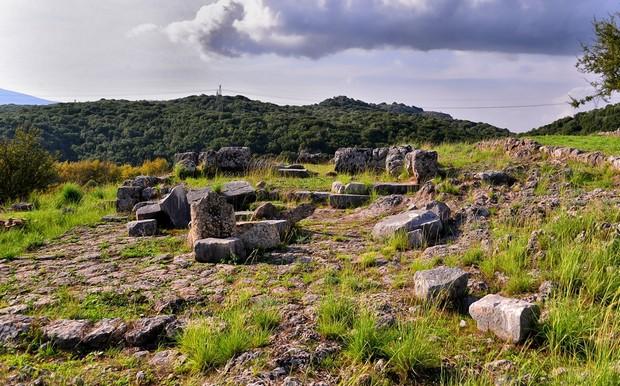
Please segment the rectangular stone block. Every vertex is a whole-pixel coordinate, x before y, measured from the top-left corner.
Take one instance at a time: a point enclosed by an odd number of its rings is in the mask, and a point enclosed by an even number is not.
[[[500,338],[513,343],[519,343],[526,339],[528,335],[536,329],[539,315],[539,309],[537,305],[522,300],[507,298],[494,294],[490,294],[470,305],[469,312],[472,318],[476,320],[478,329],[482,331],[490,331]]]
[[[152,236],[157,234],[157,221],[153,219],[145,220],[134,221],[127,224],[128,233],[130,237],[139,237]]]
[[[458,268],[442,267],[438,267],[434,269],[419,271],[414,274],[414,290],[416,298],[426,301],[441,300],[453,300],[461,298],[465,296],[467,289],[468,277],[468,273]]]
[[[194,252],[196,261],[203,263],[217,263],[234,258],[244,259],[246,256],[245,249],[242,241],[238,238],[227,238],[223,239],[211,238],[199,240],[194,243]]]
[[[332,208],[339,209],[343,209],[356,208],[364,205],[370,200],[370,196],[366,195],[340,194],[331,194],[329,198],[329,203]]]

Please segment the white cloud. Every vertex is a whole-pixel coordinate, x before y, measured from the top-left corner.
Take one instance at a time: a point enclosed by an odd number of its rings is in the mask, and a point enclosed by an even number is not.
[[[126,36],[130,38],[135,38],[140,36],[146,34],[157,31],[159,28],[156,24],[150,23],[146,23],[135,26],[127,32]]]

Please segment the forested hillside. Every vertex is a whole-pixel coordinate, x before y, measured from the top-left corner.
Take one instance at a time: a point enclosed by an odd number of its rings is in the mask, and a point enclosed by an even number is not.
[[[549,124],[533,130],[526,134],[530,135],[551,135],[555,134],[570,135],[575,135],[588,134],[605,131],[614,131],[620,128],[620,104],[609,105],[604,108],[592,110],[587,112],[579,113],[572,117],[563,118]]]
[[[304,149],[316,152],[333,152],[342,146],[381,146],[399,143],[434,143],[456,141],[475,141],[485,138],[510,135],[508,131],[488,124],[453,119],[447,114],[425,112],[420,108],[398,104],[370,104],[344,97],[331,98],[317,105],[301,106],[283,106],[251,100],[241,96],[217,98],[203,95],[168,101],[142,101],[106,100],[84,103],[66,103],[47,106],[0,106],[0,136],[10,135],[17,126],[33,126],[42,129],[46,148],[58,152],[62,160],[96,159],[135,163],[156,157],[170,158],[177,151],[197,151],[231,145],[249,146],[256,154],[292,154]]]

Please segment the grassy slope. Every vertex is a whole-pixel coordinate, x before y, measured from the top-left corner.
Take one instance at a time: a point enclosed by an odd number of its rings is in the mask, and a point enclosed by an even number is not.
[[[536,136],[528,137],[544,145],[571,147],[586,151],[600,151],[608,155],[620,155],[620,137],[613,136],[591,135],[584,136],[564,135],[546,135],[542,136]]]
[[[546,307],[549,312],[534,343],[526,346],[507,346],[497,341],[482,338],[476,331],[473,321],[459,314],[437,307],[420,308],[415,320],[401,320],[393,327],[381,327],[358,301],[377,290],[372,284],[385,276],[384,268],[375,266],[371,257],[390,254],[389,246],[375,246],[362,256],[363,264],[354,263],[354,257],[340,256],[342,269],[299,264],[298,272],[284,276],[270,285],[286,287],[289,280],[319,283],[326,296],[317,309],[318,333],[343,344],[343,353],[312,366],[341,369],[348,379],[345,384],[359,384],[364,374],[371,373],[374,384],[390,384],[387,378],[383,378],[375,365],[380,358],[397,377],[396,382],[413,382],[411,370],[415,372],[414,378],[439,365],[442,359],[457,362],[447,365],[441,377],[441,384],[493,385],[488,372],[454,373],[449,367],[473,369],[496,359],[510,359],[517,368],[516,382],[527,384],[616,384],[620,381],[616,367],[620,360],[620,345],[616,338],[620,329],[618,264],[617,259],[620,245],[613,232],[597,224],[620,222],[620,211],[603,203],[592,203],[574,217],[560,207],[546,219],[521,222],[514,216],[492,218],[493,237],[498,246],[488,254],[475,247],[461,255],[431,261],[408,257],[403,262],[402,281],[394,279],[393,291],[397,292],[410,283],[415,271],[439,264],[479,268],[493,289],[514,297],[535,289],[543,280],[552,280],[560,286],[555,296]],[[265,344],[279,318],[269,306],[251,307],[242,299],[232,299],[221,307],[208,310],[227,322],[226,330],[215,330],[205,321],[196,319],[179,342],[179,349],[188,355],[190,370],[207,372],[222,365],[231,356],[247,349]],[[20,251],[31,243],[54,237],[73,226],[90,224],[109,211],[102,203],[115,195],[113,187],[89,192],[73,213],[62,215],[56,207],[58,191],[40,196],[41,210],[26,214],[40,226],[21,233],[12,231],[0,236],[0,249],[13,248]],[[68,379],[78,374],[85,377],[94,363],[114,366],[113,376],[126,380],[118,384],[130,384],[130,369],[139,369],[140,365],[125,353],[110,351],[100,357],[70,358],[59,363],[49,359],[62,357],[62,353],[40,351],[34,353],[0,354],[0,364],[47,368]],[[478,149],[474,146],[457,144],[437,147],[443,166],[465,170],[504,168],[510,161],[502,152]],[[574,189],[611,188],[609,170],[573,165],[575,172],[559,179]],[[328,189],[333,180],[351,177],[320,177],[301,180],[254,174],[243,178],[256,182],[261,179],[280,189]],[[531,260],[525,251],[529,235],[535,229],[544,229],[541,242],[546,254]],[[90,317],[67,295],[68,309],[50,310],[49,317]],[[545,194],[546,180],[562,175],[556,166],[543,167],[539,195]],[[244,289],[247,278],[241,268],[225,280]],[[193,185],[219,184],[231,178],[219,177],[213,180],[199,179],[189,181]],[[122,309],[95,313],[98,318],[116,316]],[[266,266],[256,274],[272,277],[273,267]],[[189,372],[187,384],[198,383],[199,375]],[[361,175],[359,180],[389,179],[384,176]],[[507,283],[498,282],[496,271],[506,276]],[[557,369],[563,369],[562,377],[549,377]],[[325,174],[329,166],[310,167]],[[466,328],[459,327],[460,319],[467,319]],[[295,297],[292,289],[286,296]],[[142,313],[141,308],[130,313]],[[271,293],[267,287],[260,290]]]

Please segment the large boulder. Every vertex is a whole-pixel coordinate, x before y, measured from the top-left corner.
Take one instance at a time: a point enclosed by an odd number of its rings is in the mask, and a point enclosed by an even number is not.
[[[128,235],[131,237],[137,237],[154,236],[157,232],[157,221],[154,219],[149,219],[147,220],[140,220],[131,222],[127,224]]]
[[[345,209],[356,208],[365,205],[370,199],[369,195],[340,194],[339,194],[333,194],[329,196],[329,204],[332,208],[339,209]]]
[[[102,350],[117,345],[123,340],[123,336],[128,326],[119,318],[114,319],[104,319],[97,321],[87,333],[83,337],[80,345],[87,349],[94,350]]]
[[[291,224],[295,224],[304,219],[313,215],[314,211],[316,210],[316,206],[313,204],[302,204],[297,207],[285,210],[281,214],[281,218],[286,220],[290,222]]]
[[[187,152],[183,153],[176,153],[174,156],[174,163],[176,164],[180,163],[184,161],[189,161],[196,165],[198,164],[198,153],[194,152]]]
[[[482,331],[490,331],[500,338],[509,342],[518,343],[526,339],[528,335],[536,330],[539,314],[539,309],[537,305],[522,300],[506,298],[499,295],[490,294],[470,305],[469,312],[472,318],[476,320],[478,329]]]
[[[403,232],[408,233],[417,230],[421,230],[426,239],[438,237],[443,228],[443,225],[439,216],[435,213],[429,210],[413,210],[384,218],[373,227],[372,236],[376,239],[386,239],[398,232]]]
[[[93,325],[89,320],[55,320],[42,328],[43,336],[57,347],[64,350],[78,350],[84,338]]]
[[[153,203],[138,207],[136,211],[136,219],[140,221],[143,220],[156,220],[158,225],[163,228],[170,228],[171,226],[170,218],[168,216],[162,209],[159,203]]]
[[[467,292],[468,273],[458,268],[451,268],[443,266],[428,270],[419,271],[414,274],[414,289],[415,295],[418,299],[426,301],[432,301],[453,300],[463,298]]]
[[[208,192],[204,197],[199,200],[192,203],[190,212],[191,216],[191,228],[189,232],[188,238],[190,245],[194,245],[196,241],[209,238],[226,238],[232,236],[235,228],[235,212],[233,206],[228,203],[222,196],[215,192]]]
[[[142,200],[142,192],[143,188],[138,186],[120,186],[117,191],[116,210],[119,212],[130,212],[135,205]]]
[[[253,213],[252,219],[257,220],[270,220],[277,219],[281,216],[280,211],[275,205],[270,202],[265,202],[256,208],[256,209]]]
[[[124,338],[128,345],[135,347],[139,347],[148,348],[157,346],[157,345],[162,338],[168,338],[167,328],[177,320],[174,316],[162,315],[160,316],[148,317],[140,319],[134,322],[124,335]]]
[[[341,148],[336,151],[334,159],[335,165],[335,171],[339,173],[349,173],[351,174],[360,172],[366,170],[369,162],[372,158],[372,149],[366,148]]]
[[[251,150],[247,147],[223,147],[217,151],[216,158],[217,166],[219,170],[227,172],[243,172],[249,169],[251,158]]]
[[[159,203],[162,211],[169,217],[172,227],[178,229],[183,229],[187,228],[190,221],[190,207],[185,190],[183,186],[177,186],[166,196]]]
[[[245,181],[233,181],[225,184],[224,185],[221,192],[229,203],[233,205],[236,210],[242,210],[247,208],[251,203],[256,201],[256,191],[251,184]]]
[[[389,148],[386,156],[385,163],[385,169],[388,174],[394,177],[400,176],[405,170],[405,158],[407,154],[413,151],[413,147],[409,145],[403,146],[393,146]]]
[[[208,187],[200,189],[191,189],[187,192],[186,196],[188,201],[190,205],[194,202],[198,201],[203,198],[207,196],[208,193],[212,191],[212,189]]]
[[[363,183],[357,182],[350,182],[344,186],[344,194],[362,195],[366,195],[369,194],[369,189],[367,185]]]
[[[371,153],[370,158],[366,167],[366,169],[371,171],[378,172],[385,170],[386,161],[389,150],[386,146],[382,148],[376,148],[372,149]]]
[[[408,174],[413,177],[418,184],[423,183],[437,176],[439,172],[437,152],[433,151],[419,150],[414,150],[406,155],[405,159],[406,167]]]
[[[217,158],[217,152],[213,150],[208,151],[199,153],[198,160],[198,167],[201,168],[202,172],[207,175],[214,175],[217,171],[218,167]]]
[[[210,238],[198,240],[194,243],[194,253],[196,261],[203,263],[218,263],[236,258],[241,258],[242,260],[246,256],[244,244],[239,238],[230,237],[222,239],[218,238]]]
[[[276,221],[265,220],[265,221],[238,222],[236,226],[236,236],[241,239],[247,251],[250,252],[256,249],[262,249],[264,250],[276,248],[281,242],[281,225]]]

